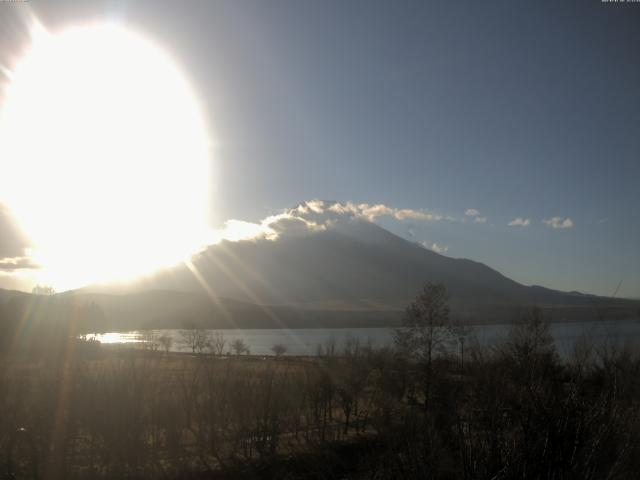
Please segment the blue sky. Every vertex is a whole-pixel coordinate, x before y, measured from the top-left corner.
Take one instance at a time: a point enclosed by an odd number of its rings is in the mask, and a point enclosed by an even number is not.
[[[253,221],[311,198],[384,204],[394,208],[424,209],[468,221],[381,220],[382,225],[410,240],[448,248],[447,255],[477,259],[524,283],[610,295],[622,279],[621,296],[640,297],[640,217],[639,208],[640,148],[640,4],[609,4],[598,0],[534,1],[379,2],[375,1],[194,1],[82,2],[33,2],[31,6],[46,25],[59,26],[89,19],[113,18],[144,32],[170,52],[196,88],[216,142],[212,227],[232,218]],[[553,217],[571,218],[572,228],[555,228],[542,222]],[[516,217],[529,220],[529,226],[507,226]],[[475,217],[464,214],[470,208],[480,211]],[[473,219],[486,216],[485,224]]]

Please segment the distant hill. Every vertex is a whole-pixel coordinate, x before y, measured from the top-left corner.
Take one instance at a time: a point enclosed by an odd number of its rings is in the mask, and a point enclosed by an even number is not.
[[[79,334],[83,333],[148,329],[177,328],[284,328],[370,327],[396,325],[400,312],[391,310],[331,310],[305,309],[292,306],[269,306],[252,304],[221,297],[214,302],[204,293],[158,290],[140,291],[128,293],[112,294],[73,291],[45,297],[24,293],[14,295],[0,289],[0,338],[5,323],[10,322],[15,326],[19,326],[25,334],[34,331],[48,331],[57,325],[63,325],[65,329]]]

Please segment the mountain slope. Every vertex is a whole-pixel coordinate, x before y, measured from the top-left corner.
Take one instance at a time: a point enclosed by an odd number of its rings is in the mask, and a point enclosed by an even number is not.
[[[173,316],[187,322],[190,315],[206,322],[208,310],[221,325],[229,323],[225,310],[232,312],[231,324],[277,326],[282,323],[309,326],[324,321],[333,324],[366,324],[366,317],[374,324],[398,320],[403,309],[425,281],[443,282],[449,291],[454,315],[473,321],[507,321],[512,319],[520,307],[534,303],[545,308],[554,320],[573,319],[588,319],[603,315],[628,318],[634,315],[638,302],[610,299],[519,284],[487,266],[470,260],[446,257],[403,239],[364,219],[353,216],[333,216],[319,220],[319,211],[307,216],[297,208],[271,224],[278,234],[277,239],[260,238],[235,242],[224,241],[205,250],[192,258],[190,268],[183,266],[159,272],[121,291],[126,293],[163,290],[163,300],[143,310],[172,311]],[[155,323],[148,314],[148,323]],[[188,291],[193,297],[184,297]]]

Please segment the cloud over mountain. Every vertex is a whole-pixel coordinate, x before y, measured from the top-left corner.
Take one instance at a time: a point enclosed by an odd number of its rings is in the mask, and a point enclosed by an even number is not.
[[[441,214],[421,209],[400,209],[381,204],[376,204],[345,202],[337,202],[318,200],[310,200],[301,203],[294,208],[288,209],[279,214],[267,217],[259,223],[254,223],[235,220],[227,221],[222,229],[213,232],[211,244],[224,240],[230,241],[249,240],[275,240],[281,237],[290,236],[303,236],[307,234],[332,228],[338,228],[346,222],[361,221],[375,222],[379,217],[390,217],[400,221],[406,220],[432,222],[453,219]]]
[[[225,242],[210,246],[193,256],[188,265],[179,265],[142,278],[136,285],[107,287],[97,286],[95,292],[114,293],[151,291],[203,294],[202,310],[192,314],[203,322],[232,322],[226,325],[249,325],[260,328],[284,325],[309,326],[332,319],[334,325],[354,325],[354,312],[361,312],[371,320],[370,311],[382,315],[398,315],[422,283],[429,281],[444,282],[451,296],[453,313],[471,321],[504,319],[509,320],[519,306],[533,302],[556,311],[557,318],[583,318],[594,313],[591,297],[575,293],[565,293],[517,283],[486,265],[468,259],[448,257],[448,245],[434,241],[435,237],[421,243],[399,237],[368,219],[394,215],[397,210],[385,205],[373,206],[317,201],[309,201],[267,218],[260,223],[228,222],[228,229],[247,241]],[[215,308],[221,298],[258,306],[256,311],[230,315],[212,310],[205,302],[211,297]],[[288,320],[273,311],[272,307],[291,309]],[[144,321],[150,324],[156,321],[156,313],[150,312]]]
[[[425,241],[421,243],[426,249],[431,250],[437,253],[442,254],[447,253],[449,247],[445,245],[440,245],[434,242],[435,243],[432,243]]]
[[[404,220],[408,219],[426,221],[439,221],[448,218],[440,214],[421,209],[399,209],[390,207],[383,204],[377,204],[371,205],[366,203],[356,204],[352,202],[341,203],[337,202],[326,202],[318,200],[304,203],[308,204],[311,203],[317,209],[321,210],[326,213],[327,211],[347,215],[356,218],[364,218],[370,221],[375,221],[378,217],[387,216],[392,217],[398,220]]]

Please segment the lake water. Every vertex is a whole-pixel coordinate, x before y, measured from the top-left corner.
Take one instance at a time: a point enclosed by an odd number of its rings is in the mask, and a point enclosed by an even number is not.
[[[238,338],[242,339],[254,355],[272,355],[271,348],[277,344],[285,346],[289,355],[317,355],[318,345],[325,347],[333,343],[336,347],[336,352],[340,352],[347,339],[353,338],[376,347],[391,345],[393,341],[393,328],[338,328],[334,329],[236,329],[208,330],[212,334],[219,332],[223,335],[226,342],[225,351],[230,350],[231,343]],[[596,345],[608,344],[636,346],[640,346],[640,322],[633,320],[615,320],[615,321],[563,323],[551,324],[551,330],[559,353],[564,356],[571,352],[576,342],[582,339],[588,339]],[[86,336],[104,343],[116,344],[131,343],[143,346],[150,338],[168,335],[172,338],[171,350],[179,352],[191,351],[183,342],[180,330],[156,330],[143,332],[113,332]],[[487,345],[495,344],[507,338],[510,325],[481,325],[473,327],[472,335],[480,344]]]

